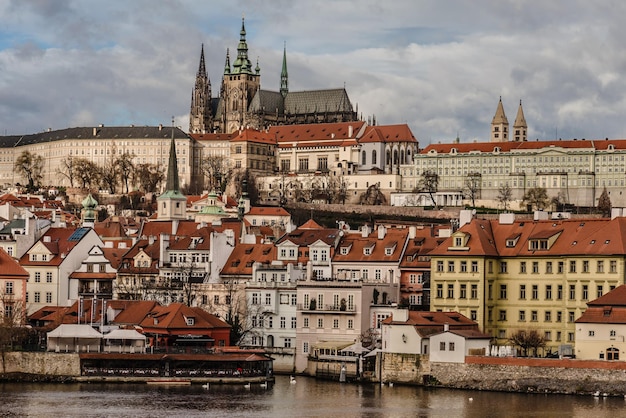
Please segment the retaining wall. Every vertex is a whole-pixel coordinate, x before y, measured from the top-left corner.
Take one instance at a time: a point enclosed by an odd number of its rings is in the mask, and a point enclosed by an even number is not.
[[[47,376],[80,376],[81,372],[79,355],[75,353],[62,353],[26,352],[8,352],[3,354],[2,373],[20,373]]]

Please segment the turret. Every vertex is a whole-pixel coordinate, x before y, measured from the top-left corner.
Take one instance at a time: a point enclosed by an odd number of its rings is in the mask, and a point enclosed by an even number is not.
[[[519,142],[527,141],[527,125],[524,114],[522,106],[522,102],[520,99],[517,115],[514,124],[513,128],[514,132],[514,141]]]
[[[509,135],[509,124],[506,116],[504,110],[502,102],[501,97],[500,98],[499,103],[491,125],[491,135],[490,142],[505,142],[509,140],[508,133]]]

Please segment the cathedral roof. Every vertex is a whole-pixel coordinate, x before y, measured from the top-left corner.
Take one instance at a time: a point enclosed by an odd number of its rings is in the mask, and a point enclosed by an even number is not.
[[[305,91],[290,92],[286,95],[284,103],[284,112],[287,114],[312,113],[337,112],[353,112],[353,108],[345,89],[332,89]]]
[[[279,114],[284,114],[284,100],[282,95],[278,92],[271,91],[267,90],[258,90],[251,101],[248,110],[252,112],[264,111],[268,113],[275,113],[277,108]]]
[[[399,124],[397,125],[371,126],[367,127],[363,135],[359,140],[359,143],[381,142],[385,143],[394,142],[412,142],[417,144],[417,140],[407,124]]]

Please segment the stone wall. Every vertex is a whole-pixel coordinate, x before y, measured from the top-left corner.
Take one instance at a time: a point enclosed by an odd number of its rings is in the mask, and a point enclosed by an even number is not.
[[[81,372],[79,355],[75,353],[62,354],[58,353],[28,352],[8,352],[3,354],[2,373],[19,373],[50,376],[80,376]]]
[[[430,381],[434,384],[452,388],[522,392],[589,394],[597,391],[613,395],[626,395],[626,362],[591,361],[564,359],[494,358],[490,357],[466,357],[466,364],[450,363],[430,363]]]
[[[382,381],[385,382],[391,381],[391,382],[411,384],[421,384],[423,381],[423,375],[430,375],[430,364],[427,355],[399,353],[380,353],[382,365]]]
[[[422,218],[448,220],[453,218],[458,219],[461,207],[455,208],[446,208],[442,210],[425,210],[420,207],[407,207],[380,205],[380,206],[365,205],[341,204],[317,204],[296,203],[288,205],[291,208],[319,211],[342,212],[364,214],[370,213],[375,215],[398,216],[408,216],[418,218]]]

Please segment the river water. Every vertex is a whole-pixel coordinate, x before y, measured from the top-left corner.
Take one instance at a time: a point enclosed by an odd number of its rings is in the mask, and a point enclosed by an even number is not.
[[[274,417],[447,417],[591,417],[595,418],[626,416],[626,398],[529,394],[517,394],[439,389],[426,389],[408,386],[352,385],[297,377],[295,384],[291,384],[288,377],[277,376],[275,385],[266,389],[255,383],[249,389],[242,386],[211,385],[207,390],[200,385],[170,387],[141,384],[40,384],[10,383],[0,384],[0,417],[234,417]]]

